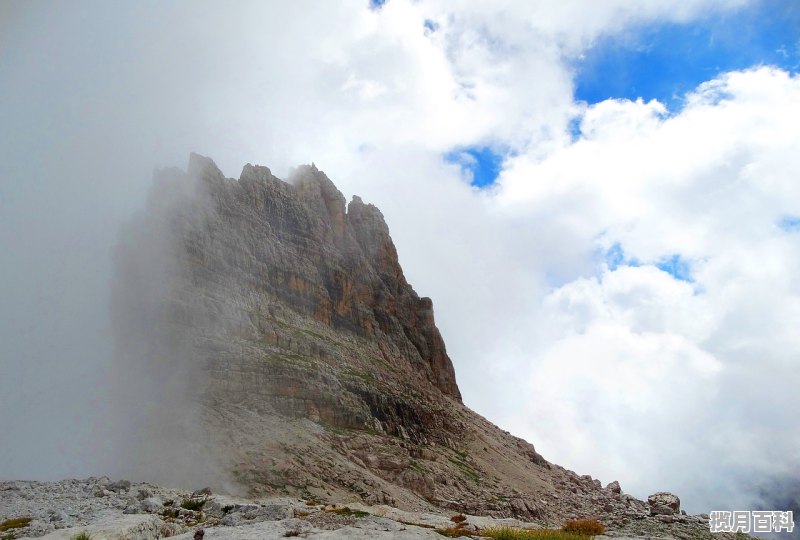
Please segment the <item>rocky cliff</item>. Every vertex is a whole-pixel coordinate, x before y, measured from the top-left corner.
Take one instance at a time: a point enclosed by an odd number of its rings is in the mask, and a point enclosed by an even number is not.
[[[450,509],[474,514],[518,517],[556,526],[569,517],[593,517],[620,529],[653,526],[703,534],[702,520],[671,512],[652,516],[647,504],[621,492],[617,483],[603,488],[599,482],[547,462],[530,444],[499,429],[462,404],[452,364],[435,324],[431,299],[419,297],[406,280],[381,211],[355,196],[349,205],[327,176],[312,165],[298,168],[287,182],[277,178],[266,167],[246,165],[238,180],[225,178],[210,159],[192,154],[187,171],[172,169],[158,173],[145,210],[123,231],[117,252],[112,312],[120,370],[119,401],[140,412],[139,424],[123,447],[149,471],[162,466],[162,473],[191,473],[197,482],[213,483],[212,472],[230,473],[234,483],[254,494],[300,495],[321,500],[358,500],[370,504],[386,503],[407,510]]]

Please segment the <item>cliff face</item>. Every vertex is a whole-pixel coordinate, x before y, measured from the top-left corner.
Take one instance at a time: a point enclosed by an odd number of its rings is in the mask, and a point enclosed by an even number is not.
[[[245,165],[239,180],[226,179],[210,159],[192,154],[187,171],[167,170],[158,174],[145,211],[123,231],[115,259],[116,269],[112,310],[121,376],[120,401],[140,412],[139,428],[125,444],[137,460],[152,455],[143,465],[164,464],[164,474],[190,469],[194,477],[221,469],[252,493],[285,493],[322,499],[355,497],[368,503],[386,503],[409,509],[444,508],[473,513],[521,517],[559,525],[565,517],[605,517],[619,525],[646,515],[647,505],[627,495],[545,461],[530,444],[499,429],[462,405],[451,361],[435,324],[431,299],[419,297],[405,279],[381,211],[356,197],[348,204],[330,180],[312,165],[298,168],[288,183],[277,178],[265,167]]]
[[[189,249],[199,257],[190,271],[193,281],[207,288],[203,281],[216,276],[236,276],[238,288],[243,285],[248,289],[239,293],[248,299],[239,311],[242,332],[252,338],[263,339],[276,345],[282,333],[277,329],[279,317],[269,312],[279,305],[336,332],[344,332],[379,345],[379,357],[362,359],[369,364],[388,363],[394,371],[418,381],[424,380],[445,395],[461,400],[453,368],[433,319],[431,299],[419,297],[405,279],[387,227],[379,210],[355,197],[346,208],[343,196],[326,176],[312,165],[298,168],[290,184],[274,177],[266,167],[246,166],[238,182],[227,181],[211,161],[193,154],[188,173],[199,178],[213,209],[199,229],[192,224],[180,234],[191,239]]]

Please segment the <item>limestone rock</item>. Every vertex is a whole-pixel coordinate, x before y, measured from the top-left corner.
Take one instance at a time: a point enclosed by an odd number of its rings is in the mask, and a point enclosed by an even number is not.
[[[680,514],[680,499],[676,496],[667,492],[658,492],[648,496],[648,503],[651,515],[667,515]]]
[[[389,505],[414,513],[441,512],[533,520],[541,526],[560,526],[569,515],[586,519],[606,514],[613,523],[666,527],[656,519],[646,519],[647,503],[622,495],[617,482],[604,487],[589,475],[580,476],[548,461],[528,442],[503,431],[463,405],[453,365],[435,323],[432,299],[419,296],[405,278],[384,215],[374,206],[354,196],[349,204],[327,176],[313,165],[298,167],[285,182],[264,166],[246,165],[238,179],[226,178],[210,159],[192,153],[187,171],[171,169],[158,172],[145,209],[121,232],[116,254],[111,313],[120,383],[115,390],[125,414],[141,414],[141,428],[119,446],[132,456],[157,456],[145,464],[148,475],[184,485],[210,485],[212,493],[238,489],[254,499],[282,495],[328,503],[336,500]],[[283,508],[267,509],[251,502],[208,502],[205,515],[178,508],[179,498],[170,507],[186,527],[205,517],[225,525],[250,526],[251,522],[289,519]],[[141,504],[156,492],[145,487],[106,482],[91,483],[98,504],[150,513],[158,506]]]
[[[106,486],[108,490],[118,492],[126,491],[130,489],[131,482],[127,480],[120,480],[115,482],[110,483]]]

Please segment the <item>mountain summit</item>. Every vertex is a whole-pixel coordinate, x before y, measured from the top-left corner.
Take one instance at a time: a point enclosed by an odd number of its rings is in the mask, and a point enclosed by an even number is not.
[[[287,182],[275,177],[267,167],[246,165],[238,180],[226,178],[210,159],[192,154],[187,171],[170,169],[158,172],[145,210],[124,229],[116,252],[112,313],[120,378],[118,396],[134,427],[118,448],[129,473],[161,482],[214,484],[230,490],[243,489],[253,495],[282,494],[326,500],[353,500],[419,511],[442,509],[499,517],[512,516],[555,526],[570,518],[598,518],[610,527],[645,531],[667,527],[707,534],[703,520],[680,515],[679,503],[665,512],[621,492],[617,482],[607,485],[547,462],[531,444],[496,427],[462,404],[453,366],[434,320],[432,300],[418,296],[405,278],[385,221],[379,209],[355,196],[349,204],[325,174],[313,165],[296,168]]]

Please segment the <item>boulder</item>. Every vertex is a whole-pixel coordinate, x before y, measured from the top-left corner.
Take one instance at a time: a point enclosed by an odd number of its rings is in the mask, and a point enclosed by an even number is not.
[[[129,490],[131,486],[131,482],[127,480],[120,480],[109,484],[105,487],[110,491],[121,492]]]
[[[648,504],[650,508],[650,515],[669,515],[680,514],[680,500],[676,495],[666,492],[658,492],[648,496]]]

